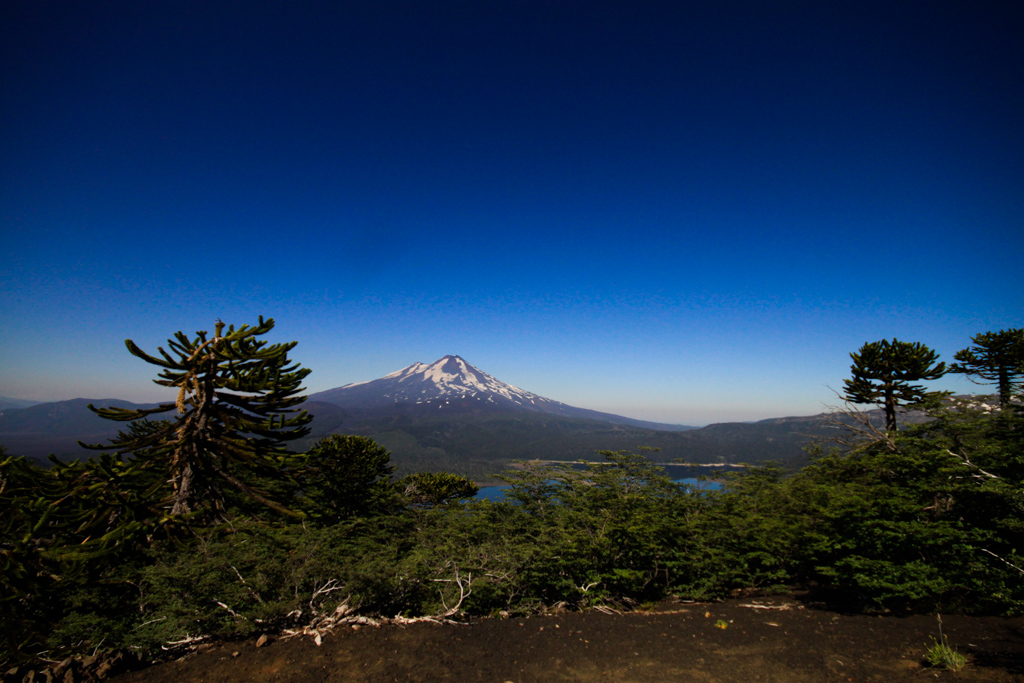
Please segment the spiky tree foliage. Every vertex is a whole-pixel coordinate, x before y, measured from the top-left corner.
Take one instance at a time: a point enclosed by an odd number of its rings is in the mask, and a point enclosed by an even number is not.
[[[1022,386],[1024,375],[1024,327],[980,334],[972,337],[973,346],[957,352],[954,357],[957,362],[950,366],[950,371],[978,378],[983,383],[997,383],[1001,407],[1005,408],[1009,405],[1012,392]]]
[[[304,400],[301,383],[310,371],[288,361],[288,352],[298,343],[271,344],[258,338],[274,328],[274,320],[260,317],[257,325],[228,326],[218,320],[211,338],[204,329],[191,339],[179,330],[168,342],[169,352],[159,346],[159,357],[145,353],[131,340],[126,340],[127,349],[133,355],[161,368],[156,384],[178,390],[177,400],[151,409],[89,408],[104,418],[134,423],[109,445],[83,445],[90,448],[134,455],[140,462],[157,463],[167,472],[173,491],[169,504],[172,517],[206,508],[223,509],[224,503],[222,488],[226,483],[246,496],[283,513],[294,514],[253,487],[250,476],[275,472],[289,454],[283,443],[306,435],[312,416],[295,408]],[[177,411],[172,420],[156,422],[139,422],[153,415]]]
[[[887,432],[893,432],[897,429],[896,414],[897,406],[921,404],[942,395],[940,392],[928,392],[922,387],[911,382],[936,379],[944,375],[946,371],[945,363],[938,361],[938,353],[918,342],[904,342],[893,339],[866,343],[855,353],[849,354],[854,361],[851,367],[852,378],[844,380],[845,388],[844,397],[853,403],[878,405],[884,408]]]

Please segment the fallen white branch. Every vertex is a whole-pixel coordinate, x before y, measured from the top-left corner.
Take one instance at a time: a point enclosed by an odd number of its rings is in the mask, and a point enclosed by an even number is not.
[[[167,616],[161,617],[149,620],[138,625],[135,629],[137,629],[152,623],[155,623],[163,621],[167,619]]]
[[[261,604],[263,604],[262,598],[252,589],[244,578],[238,570],[234,565],[229,565],[236,575],[246,590],[255,600]]]
[[[449,607],[442,590],[440,593],[441,602],[446,611],[438,615],[433,615],[439,618],[446,618],[454,615],[458,613],[464,600],[472,594],[472,572],[465,577],[460,576],[457,568],[452,579],[432,579],[433,582],[444,583],[453,583],[458,587],[459,593],[458,601],[453,606]]]
[[[334,612],[328,615],[317,614],[317,608],[313,606],[314,616],[310,623],[296,629],[284,629],[281,640],[302,636],[312,636],[316,645],[320,647],[324,636],[340,626],[346,625],[350,626],[365,625],[379,627],[381,622],[368,617],[353,615],[354,608],[350,607],[347,598],[335,608]],[[336,587],[330,587],[332,582],[328,582],[320,589],[320,594],[336,590]],[[297,610],[289,614],[301,615],[301,611]]]
[[[604,605],[597,605],[592,608],[600,612],[607,614],[621,615],[622,612],[606,606]]]
[[[314,601],[319,597],[337,590],[342,590],[344,587],[338,583],[337,579],[331,579],[315,589],[309,602],[310,606],[314,607]],[[346,598],[345,604],[347,604],[347,600]]]
[[[170,641],[160,647],[165,651],[176,649],[183,646],[189,646],[196,643],[201,642],[209,638],[207,635],[191,636],[187,635],[182,639],[177,641]]]
[[[405,625],[424,622],[431,623],[453,625],[467,625],[466,622],[459,622],[443,617],[437,616],[405,617],[399,614],[392,618],[384,621],[401,625]]]
[[[239,614],[227,605],[219,600],[215,600],[215,603],[230,613],[234,617],[243,619],[248,620],[247,618]]]
[[[1021,568],[1002,557],[987,549],[981,548],[982,551],[998,559],[1011,567],[1024,574],[1024,569]]]
[[[999,477],[984,470],[971,462],[967,456],[958,454],[946,448],[946,452],[950,455],[959,459],[967,465],[978,471],[981,474],[974,477],[981,478],[985,477],[993,479],[999,479]]]

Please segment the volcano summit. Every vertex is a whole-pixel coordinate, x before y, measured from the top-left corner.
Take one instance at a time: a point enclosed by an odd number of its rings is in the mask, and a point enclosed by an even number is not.
[[[415,363],[376,380],[351,384],[310,395],[309,401],[329,403],[349,411],[380,413],[389,409],[406,414],[441,413],[445,415],[530,412],[554,416],[586,419],[667,431],[687,429],[683,426],[650,422],[574,407],[524,390],[499,380],[473,366],[457,355],[447,355],[431,364]]]

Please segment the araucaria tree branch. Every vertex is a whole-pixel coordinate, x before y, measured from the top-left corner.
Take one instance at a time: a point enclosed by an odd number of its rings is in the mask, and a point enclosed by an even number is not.
[[[295,407],[305,400],[301,383],[310,371],[289,362],[288,353],[297,343],[271,344],[258,338],[274,328],[274,320],[260,317],[257,325],[228,326],[217,320],[213,337],[200,330],[193,339],[179,331],[168,342],[169,351],[158,347],[159,356],[149,355],[128,339],[125,344],[131,354],[161,368],[155,384],[179,390],[175,401],[151,409],[89,408],[104,418],[131,423],[127,432],[123,432],[109,444],[82,446],[132,455],[139,468],[165,468],[173,491],[167,504],[171,516],[185,515],[222,503],[224,483],[254,501],[285,514],[296,515],[258,489],[253,479],[276,472],[289,454],[283,443],[308,435],[311,416]],[[173,419],[154,422],[149,417],[174,411]]]

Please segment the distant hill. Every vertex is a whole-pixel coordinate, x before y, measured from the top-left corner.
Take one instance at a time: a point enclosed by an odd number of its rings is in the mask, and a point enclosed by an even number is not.
[[[124,428],[126,424],[103,419],[91,412],[86,406],[91,403],[99,407],[142,408],[153,407],[158,404],[137,404],[117,399],[78,399],[38,404],[23,408],[9,408],[0,410],[0,445],[6,446],[11,454],[23,455],[32,459],[42,461],[51,453],[65,459],[88,457],[92,453],[80,447],[77,442],[96,443],[106,442]]]
[[[806,461],[804,447],[814,441],[824,441],[838,434],[831,415],[770,419],[752,423],[724,423],[683,431],[654,430],[600,421],[525,413],[443,417],[426,417],[395,412],[389,415],[370,416],[349,413],[335,405],[312,401],[305,406],[314,416],[313,431],[304,446],[329,433],[346,433],[370,436],[392,451],[400,472],[444,469],[484,478],[506,467],[509,461],[530,459],[553,460],[597,459],[599,450],[636,450],[642,446],[661,449],[655,459],[664,462],[680,459],[694,463],[752,463],[773,460],[797,466]]]
[[[37,401],[30,401],[26,400],[0,396],[0,411],[10,408],[26,408],[41,403]]]

